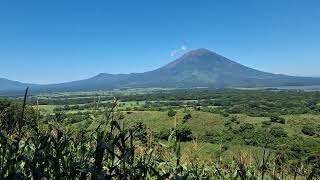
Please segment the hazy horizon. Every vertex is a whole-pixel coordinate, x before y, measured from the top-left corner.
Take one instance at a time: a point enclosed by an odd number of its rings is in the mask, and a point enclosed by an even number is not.
[[[278,1],[274,0],[265,2],[252,0],[240,1],[194,1],[170,1],[152,2],[148,1],[122,2],[112,2],[98,1],[91,3],[84,1],[46,1],[33,0],[29,1],[0,1],[0,22],[2,27],[0,31],[0,59],[1,63],[0,77],[21,82],[43,84],[59,83],[89,78],[100,73],[120,74],[139,73],[156,69],[169,63],[191,49],[206,48],[239,63],[252,68],[271,73],[299,76],[320,77],[318,70],[320,53],[320,26],[318,22],[320,18],[319,1],[313,0],[305,2],[286,0]]]

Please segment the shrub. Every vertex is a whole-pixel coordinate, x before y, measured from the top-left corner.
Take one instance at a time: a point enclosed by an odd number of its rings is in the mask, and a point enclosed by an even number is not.
[[[141,141],[142,143],[146,143],[147,141],[147,133],[146,126],[143,122],[139,121],[137,122],[135,122],[132,128],[134,135],[134,137]]]
[[[238,121],[238,117],[237,116],[233,116],[230,118],[231,122],[235,122]]]
[[[270,131],[270,134],[274,137],[276,138],[287,137],[287,132],[281,127],[272,127]]]
[[[271,121],[264,121],[262,122],[262,126],[266,127],[264,126],[270,126],[272,124]]]
[[[243,132],[247,130],[253,130],[254,129],[254,125],[247,123],[243,124],[241,124],[239,128],[239,132]]]
[[[270,122],[273,122],[278,123],[285,124],[285,119],[281,117],[274,115],[270,117]]]
[[[189,113],[187,113],[183,118],[183,123],[185,123],[192,118],[191,114]]]
[[[171,133],[170,129],[162,128],[164,129],[160,129],[159,135],[159,139],[164,140],[168,140],[169,137]]]
[[[168,116],[170,117],[174,117],[175,116],[177,112],[172,109],[171,108],[168,112]]]
[[[304,126],[302,129],[302,133],[304,133],[304,134],[309,136],[313,136],[317,133],[316,132],[315,128],[314,128],[310,126]]]
[[[192,133],[192,132],[189,126],[182,124],[184,125],[180,124],[177,127],[176,132],[177,130],[177,139],[180,141],[185,142],[193,140]]]
[[[277,122],[279,117],[274,115],[270,117],[270,122]]]
[[[226,121],[224,124],[224,126],[229,127],[231,125],[231,121]]]
[[[280,117],[278,120],[278,123],[283,124],[285,124],[285,119]]]
[[[229,117],[229,114],[225,112],[224,112],[221,114],[225,117]]]

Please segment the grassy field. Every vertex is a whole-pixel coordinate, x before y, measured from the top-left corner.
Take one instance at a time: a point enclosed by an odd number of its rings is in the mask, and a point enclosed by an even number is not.
[[[225,140],[221,140],[221,142],[209,143],[202,140],[206,134],[221,134],[218,136],[223,136],[227,129],[226,124],[230,123],[230,121],[234,116],[237,124],[232,125],[233,131],[243,124],[252,124],[255,129],[258,129],[271,119],[267,116],[256,116],[243,113],[223,113],[207,112],[200,110],[196,110],[193,106],[200,108],[221,109],[221,103],[223,98],[212,98],[218,95],[212,95],[206,99],[206,95],[193,99],[175,99],[169,95],[167,99],[165,98],[171,90],[161,90],[157,89],[145,90],[140,89],[136,90],[110,91],[88,92],[64,93],[43,94],[35,97],[45,100],[55,99],[64,100],[58,102],[76,102],[84,99],[93,105],[86,107],[89,103],[68,104],[68,106],[78,105],[81,109],[62,110],[69,118],[76,114],[82,113],[88,114],[89,119],[85,119],[74,123],[63,122],[63,126],[72,129],[84,129],[92,130],[97,127],[102,117],[101,113],[108,108],[101,106],[97,109],[98,97],[110,97],[99,102],[103,104],[112,102],[112,95],[124,96],[127,99],[130,97],[137,100],[119,100],[116,111],[123,116],[125,122],[129,127],[137,122],[141,122],[157,136],[165,131],[167,132],[175,127],[175,123],[180,124],[184,124],[190,128],[192,132],[192,136],[198,139],[199,149],[200,156],[204,158],[215,157],[221,150],[221,146],[226,143],[228,147],[220,153],[225,158],[229,158],[240,151],[255,150],[262,149],[258,147],[241,143],[241,139],[235,139],[229,142]],[[303,133],[302,130],[305,126],[320,127],[320,116],[316,113],[304,113],[302,114],[288,114],[279,116],[285,119],[285,123],[272,123],[270,127],[278,127],[283,128],[290,138],[301,137],[307,142],[319,141],[318,136],[310,136]],[[64,108],[66,105],[55,104],[51,105],[40,105],[39,108],[43,116],[54,115],[57,108]],[[242,102],[245,104],[259,103],[264,104],[259,106],[254,104],[254,107],[264,108],[264,111],[268,111],[266,106],[271,104],[268,102],[264,102],[264,98],[259,95],[260,101],[255,97],[254,93],[250,93],[254,95],[254,99]],[[182,151],[187,152],[193,144],[193,142],[182,142]],[[168,117],[168,108],[173,108],[178,113],[173,117]],[[291,99],[291,104],[297,106],[301,101],[306,105],[306,100],[299,100]],[[158,103],[163,104],[157,107],[163,110],[149,110],[150,106],[157,105]],[[192,116],[185,124],[183,118],[188,113]],[[236,95],[240,102],[246,97],[241,95]],[[213,102],[218,100],[220,104],[209,104],[205,101]],[[152,97],[160,90],[159,99]],[[230,101],[230,95],[225,95],[226,102]],[[294,98],[298,98],[302,94],[294,94]],[[101,114],[96,117],[91,116],[97,113]],[[277,96],[275,102],[281,102]],[[92,103],[86,100],[87,99],[92,99]],[[240,107],[237,103],[234,107]],[[239,94],[240,90],[234,93]],[[289,93],[284,96],[291,95]],[[206,103],[204,107],[203,103]]]
[[[148,128],[154,132],[161,133],[162,130],[169,130],[173,128],[176,120],[178,123],[182,123],[186,111],[191,114],[192,118],[186,123],[192,130],[194,137],[199,137],[203,135],[207,132],[221,132],[224,127],[226,122],[230,119],[230,116],[236,116],[240,124],[248,123],[252,124],[256,127],[260,127],[264,121],[269,121],[270,117],[254,117],[243,114],[233,114],[228,117],[226,117],[220,114],[209,113],[209,112],[196,111],[191,108],[187,109],[178,109],[175,117],[169,117],[166,110],[162,112],[158,111],[130,111],[130,113],[123,111],[127,107],[133,107],[138,106],[137,102],[132,101],[128,102],[120,102],[125,105],[118,108],[125,117],[126,124],[131,125],[137,122],[143,122]],[[288,137],[301,136],[312,141],[315,137],[310,137],[302,133],[302,129],[304,125],[320,126],[320,116],[313,114],[303,114],[299,115],[289,115],[281,116],[287,120],[285,124],[276,123],[271,126],[283,127],[288,134]],[[221,151],[221,158],[232,160],[233,156],[237,155],[237,154],[246,152],[248,154],[252,155],[255,153],[262,153],[262,148],[249,145],[243,145],[228,143],[228,149]],[[221,142],[222,144],[215,144],[197,141],[197,154],[203,159],[215,159],[221,150],[221,146],[225,142]],[[68,125],[77,129],[85,127],[89,129],[94,129],[98,126],[98,122],[93,120],[88,124],[87,120]],[[183,142],[181,145],[181,149],[183,153],[188,153],[195,142]],[[44,106],[47,110],[48,113],[54,106]],[[139,105],[143,105],[145,102],[139,102]],[[67,113],[74,113],[77,111],[70,111]]]
[[[180,164],[195,168],[194,164],[205,165],[202,170],[209,167],[213,170],[230,170],[231,174],[244,163],[255,172],[261,173],[261,163],[264,157],[270,165],[268,173],[269,177],[285,169],[288,178],[293,177],[292,169],[303,168],[307,169],[301,174],[302,178],[312,171],[312,167],[317,167],[315,163],[320,153],[320,94],[316,92],[289,92],[224,90],[210,91],[168,91],[128,91],[100,92],[60,93],[48,94],[35,96],[28,99],[28,104],[32,105],[34,111],[40,109],[40,114],[33,114],[29,109],[27,112],[31,118],[29,127],[35,127],[34,118],[40,118],[38,124],[47,137],[56,136],[53,131],[61,132],[64,140],[75,141],[68,149],[81,156],[80,149],[76,148],[78,135],[82,136],[84,141],[82,146],[88,148],[89,156],[94,155],[91,146],[95,147],[100,137],[98,136],[101,131],[111,131],[112,124],[106,122],[106,117],[115,119],[119,126],[115,126],[114,133],[122,137],[121,133],[127,134],[131,131],[137,154],[134,158],[144,157],[146,148],[155,153],[154,158],[161,157],[160,167],[173,168],[178,158]],[[124,146],[114,141],[116,146],[121,146],[119,150],[130,144],[126,138]],[[116,95],[120,98],[115,105],[112,95]],[[103,123],[108,123],[98,132],[96,131]],[[8,120],[12,119],[14,114],[9,114]],[[281,169],[276,171],[271,169],[276,167]],[[60,147],[53,142],[54,148]],[[21,97],[17,97],[16,101],[21,101]],[[111,114],[107,113],[115,106]],[[108,134],[104,134],[104,138],[109,138]],[[171,166],[164,166],[167,162]],[[260,161],[260,165],[254,164]],[[219,165],[224,165],[222,169]],[[39,106],[35,105],[39,102]]]

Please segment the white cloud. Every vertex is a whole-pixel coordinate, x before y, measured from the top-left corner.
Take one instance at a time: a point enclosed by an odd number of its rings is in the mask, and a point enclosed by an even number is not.
[[[182,53],[188,49],[185,45],[182,45],[179,49],[175,49],[170,52],[170,56],[173,57],[180,55]]]
[[[172,52],[171,50],[170,56],[174,57],[175,56],[178,54],[177,50],[173,50]]]

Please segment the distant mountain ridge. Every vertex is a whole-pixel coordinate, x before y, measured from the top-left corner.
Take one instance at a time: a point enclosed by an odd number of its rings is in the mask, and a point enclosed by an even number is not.
[[[5,91],[20,90],[26,88],[28,86],[34,86],[34,84],[21,83],[21,82],[9,80],[4,78],[0,78],[0,91]]]
[[[261,71],[247,67],[220,55],[203,48],[192,50],[176,60],[158,69],[142,73],[122,74],[111,74],[103,73],[88,79],[64,83],[44,85],[28,84],[8,80],[4,79],[0,79],[0,92],[11,91],[20,91],[24,89],[28,86],[34,91],[69,91],[92,90],[103,90],[119,88],[148,88],[152,87],[171,88],[192,88],[196,87],[219,88],[242,87],[282,86],[311,85],[320,85],[320,78],[290,76],[270,73]]]

